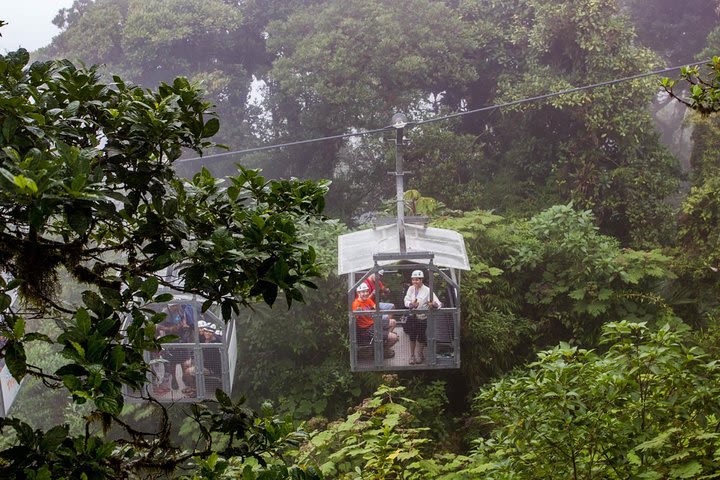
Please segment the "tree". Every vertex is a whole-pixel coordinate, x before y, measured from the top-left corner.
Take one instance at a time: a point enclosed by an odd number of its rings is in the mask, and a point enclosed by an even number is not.
[[[224,120],[223,130],[218,133],[222,142],[244,143],[251,137],[246,130],[246,100],[252,81],[252,76],[267,68],[268,59],[264,51],[264,40],[260,37],[259,27],[246,21],[243,7],[219,0],[195,0],[142,2],[133,0],[77,0],[70,8],[61,10],[55,20],[56,25],[63,29],[50,46],[40,51],[41,58],[66,58],[82,61],[87,64],[102,64],[104,73],[116,74],[142,85],[153,87],[162,82],[171,82],[174,77],[181,75],[203,82],[206,94],[216,105],[217,110]]]
[[[413,0],[409,2],[374,1],[330,1],[297,10],[284,21],[272,22],[268,27],[268,49],[276,56],[269,74],[269,92],[267,104],[281,135],[287,139],[345,133],[350,129],[376,128],[388,124],[392,112],[416,109],[430,97],[442,94],[451,85],[462,85],[475,76],[475,68],[463,56],[470,47],[469,38],[458,17],[446,3],[429,0]],[[323,175],[333,170],[340,143],[332,143],[325,149],[312,148],[310,155],[299,154],[290,171],[294,175]]]
[[[672,1],[622,0],[618,2],[625,7],[630,15],[638,35],[638,39],[646,46],[661,54],[672,66],[687,62],[703,48],[703,43],[708,34],[717,24],[717,18],[714,12],[718,3],[714,0],[690,0],[682,4]]]
[[[600,233],[591,212],[576,209],[573,205],[555,205],[527,219],[510,219],[485,211],[476,211],[435,219],[433,225],[458,231],[463,235],[472,268],[462,277],[462,378],[452,388],[465,389],[469,396],[491,378],[505,373],[534,357],[536,351],[563,341],[592,348],[597,345],[602,325],[609,320],[643,321],[654,324],[675,319],[675,310],[661,293],[660,286],[674,278],[671,268],[671,259],[658,251],[622,249],[616,239]]]
[[[327,426],[326,430],[313,432],[306,448],[301,454],[301,459],[320,465],[320,470],[323,474],[339,479],[403,478],[412,479],[429,478],[430,473],[423,461],[429,449],[429,440],[426,435],[426,428],[413,426],[412,405],[413,401],[402,396],[406,388],[395,385],[381,385],[371,398],[367,399],[360,405],[344,420]],[[386,377],[387,383],[394,383],[394,379]]]
[[[674,312],[655,291],[658,280],[674,278],[669,269],[669,259],[657,250],[641,251],[621,248],[616,239],[600,234],[591,211],[576,211],[572,205],[558,205],[550,208],[536,215],[527,222],[515,225],[515,241],[504,264],[510,277],[510,281],[524,296],[523,316],[534,319],[539,328],[539,333],[546,337],[551,345],[561,338],[571,339],[585,345],[594,345],[605,318],[651,321],[672,319]]]
[[[620,238],[625,245],[646,246],[669,241],[669,210],[664,198],[675,192],[677,173],[674,160],[660,144],[646,110],[652,94],[648,82],[638,81],[620,86],[601,88],[524,105],[494,116],[491,121],[486,117],[468,118],[465,126],[466,132],[478,134],[493,129],[482,139],[494,154],[493,183],[501,181],[493,198],[508,198],[510,205],[503,203],[500,207],[514,210],[519,199],[537,209],[572,200],[577,206],[594,211],[603,232]],[[508,2],[490,0],[485,2],[462,2],[460,8],[464,19],[473,30],[476,45],[486,45],[474,52],[485,73],[479,84],[468,87],[467,106],[473,108],[568,89],[641,72],[658,62],[653,52],[635,45],[631,26],[620,13],[614,0],[573,0],[559,3],[545,0],[523,0]]]
[[[238,331],[242,333],[238,348],[238,358],[252,359],[239,370],[237,381],[253,405],[266,400],[272,401],[280,411],[291,413],[295,419],[305,419],[317,416],[335,418],[342,414],[367,391],[362,386],[369,381],[349,372],[348,344],[346,340],[348,333],[347,323],[340,320],[347,317],[347,288],[343,279],[337,276],[337,236],[348,232],[344,225],[333,222],[318,222],[299,231],[317,251],[317,261],[321,268],[322,277],[315,281],[319,289],[305,294],[305,302],[286,311],[262,305],[256,306],[251,313],[238,319]]]
[[[720,445],[717,432],[720,409],[717,403],[719,371],[715,362],[699,349],[688,344],[684,333],[666,326],[654,331],[642,323],[617,322],[605,325],[603,338],[608,350],[603,352],[581,349],[564,344],[539,354],[538,360],[523,371],[495,382],[482,390],[476,398],[477,418],[492,430],[488,438],[477,441],[471,465],[463,471],[466,475],[472,472],[494,479],[527,478],[617,479],[628,478],[701,478],[714,475],[720,465],[717,449]]]
[[[695,112],[691,117],[693,122],[692,187],[682,205],[681,213],[678,218],[678,237],[677,268],[679,279],[675,288],[687,304],[685,317],[692,325],[706,325],[708,318],[708,313],[718,305],[717,298],[720,285],[718,274],[720,259],[717,252],[720,245],[720,199],[717,194],[720,183],[720,161],[718,141],[718,120],[720,85],[720,58],[716,56],[705,66],[686,67],[681,70],[681,82],[668,78],[661,79],[661,85],[670,96]],[[716,38],[705,53],[719,46]],[[690,291],[686,286],[690,284],[694,286]],[[709,41],[713,42],[712,34]]]
[[[217,304],[226,318],[260,298],[272,305],[281,291],[288,305],[303,299],[303,288],[314,286],[309,279],[318,273],[314,250],[299,239],[298,226],[321,214],[328,185],[322,182],[280,181],[268,182],[256,171],[242,169],[222,182],[204,170],[186,182],[173,173],[173,164],[187,147],[201,154],[220,124],[198,87],[181,78],[154,91],[131,86],[115,76],[111,85],[101,82],[96,68],[78,68],[69,61],[28,63],[29,53],[23,49],[0,57],[0,270],[12,275],[13,280],[0,282],[1,335],[8,339],[0,351],[14,377],[35,376],[52,388],[67,388],[75,403],[90,405],[86,431],[78,436],[70,435],[66,424],[43,431],[12,418],[0,420],[2,433],[15,432],[15,445],[0,452],[0,469],[11,478],[127,478],[131,473],[153,468],[170,468],[189,459],[193,453],[174,451],[168,440],[167,412],[162,414],[156,429],[141,431],[122,420],[122,387],[141,388],[148,372],[142,351],[159,349],[170,337],[155,338],[155,326],[165,316],[145,308],[148,303],[167,301],[170,296],[156,293],[161,285],[205,297],[204,309]],[[200,407],[193,412],[205,442],[202,451],[223,450],[228,454],[261,459],[292,439],[287,429],[272,430],[255,415],[219,393],[221,414]],[[62,332],[54,337],[27,330],[24,316],[10,308],[9,292],[14,290],[36,311],[55,318]],[[45,342],[60,349],[69,363],[52,372],[26,362],[25,348],[31,342]],[[86,286],[80,304],[69,304],[56,296],[58,277],[62,270]],[[96,432],[92,425],[123,428],[127,438],[114,443]],[[173,264],[182,282],[169,284],[160,272]],[[222,441],[213,443],[212,430],[227,434]]]

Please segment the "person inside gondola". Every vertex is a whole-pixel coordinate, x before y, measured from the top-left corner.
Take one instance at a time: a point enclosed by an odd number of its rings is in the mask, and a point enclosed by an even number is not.
[[[171,342],[175,344],[182,343],[190,343],[194,342],[194,312],[192,304],[169,304],[164,310],[166,317],[157,326],[157,336],[176,335],[177,339]],[[168,348],[156,353],[156,358],[163,363],[163,372],[175,372],[176,366],[182,364],[188,357],[189,353],[186,349]],[[155,387],[155,394],[159,395],[163,395],[171,390],[178,390],[178,384],[175,376],[170,373],[166,378],[159,379],[160,384]]]
[[[364,345],[370,344],[374,333],[374,320],[372,316],[368,315],[356,315],[356,329],[358,342]],[[382,327],[385,350],[385,354],[388,358],[394,356],[394,351],[390,349],[398,340],[398,335],[393,331],[396,326],[396,321],[387,315],[382,315]],[[372,311],[376,310],[376,304],[370,297],[370,290],[367,283],[363,282],[357,288],[357,296],[352,305],[352,311]]]
[[[411,275],[412,284],[408,289],[404,299],[404,303],[406,307],[412,310],[427,310],[431,308],[440,308],[442,304],[433,292],[431,297],[430,288],[423,284],[424,273],[420,270],[414,270]],[[411,357],[409,363],[410,365],[421,364],[424,362],[424,349],[427,343],[426,328],[427,330],[427,314],[413,312],[409,317],[405,325],[404,330],[410,337],[410,349]],[[418,345],[417,356],[416,355],[416,345]]]
[[[375,273],[368,276],[364,283],[368,285],[369,289],[369,296],[376,304],[378,300],[376,293],[379,291],[383,298],[390,294],[390,289],[385,286],[382,281],[384,270],[379,270],[376,275]],[[380,310],[390,310],[395,308],[395,304],[388,302],[384,302],[380,301],[378,304]]]
[[[194,318],[193,306],[190,304],[170,304],[166,310],[166,316],[164,320],[158,324],[157,328],[159,336],[169,335],[171,334],[180,337],[173,343],[187,343],[193,341]]]
[[[199,343],[204,344],[217,344],[217,346],[206,346],[201,349],[203,357],[203,378],[205,382],[206,391],[212,393],[211,384],[222,385],[221,373],[222,369],[220,348],[222,340],[222,330],[218,329],[216,324],[205,320],[198,320],[198,335]],[[182,383],[184,387],[182,391],[183,396],[189,398],[197,396],[196,378],[197,368],[196,358],[193,356],[185,359],[182,363]]]
[[[217,328],[216,324],[202,320],[198,321],[199,339],[200,343],[222,343],[222,330]]]

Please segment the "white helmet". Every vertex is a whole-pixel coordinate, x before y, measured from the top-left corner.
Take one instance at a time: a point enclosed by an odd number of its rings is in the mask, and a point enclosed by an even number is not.
[[[368,291],[369,289],[369,285],[368,287],[367,283],[364,282],[358,286],[356,290],[358,292]]]
[[[412,271],[411,278],[424,278],[424,274],[423,271],[419,270]]]

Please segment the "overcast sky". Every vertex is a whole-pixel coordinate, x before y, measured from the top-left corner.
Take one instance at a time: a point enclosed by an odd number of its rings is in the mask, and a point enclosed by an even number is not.
[[[73,0],[0,0],[0,18],[9,24],[0,30],[0,53],[15,50],[20,46],[30,51],[35,50],[49,44],[53,36],[57,35],[59,31],[51,22],[60,8],[66,8],[72,5]]]

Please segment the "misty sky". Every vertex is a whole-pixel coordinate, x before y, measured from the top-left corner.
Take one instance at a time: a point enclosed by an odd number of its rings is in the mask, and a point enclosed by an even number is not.
[[[0,53],[14,50],[21,46],[31,51],[49,44],[53,36],[60,32],[51,22],[59,9],[70,7],[74,0],[0,0],[0,19],[9,22],[7,26],[0,29]]]

